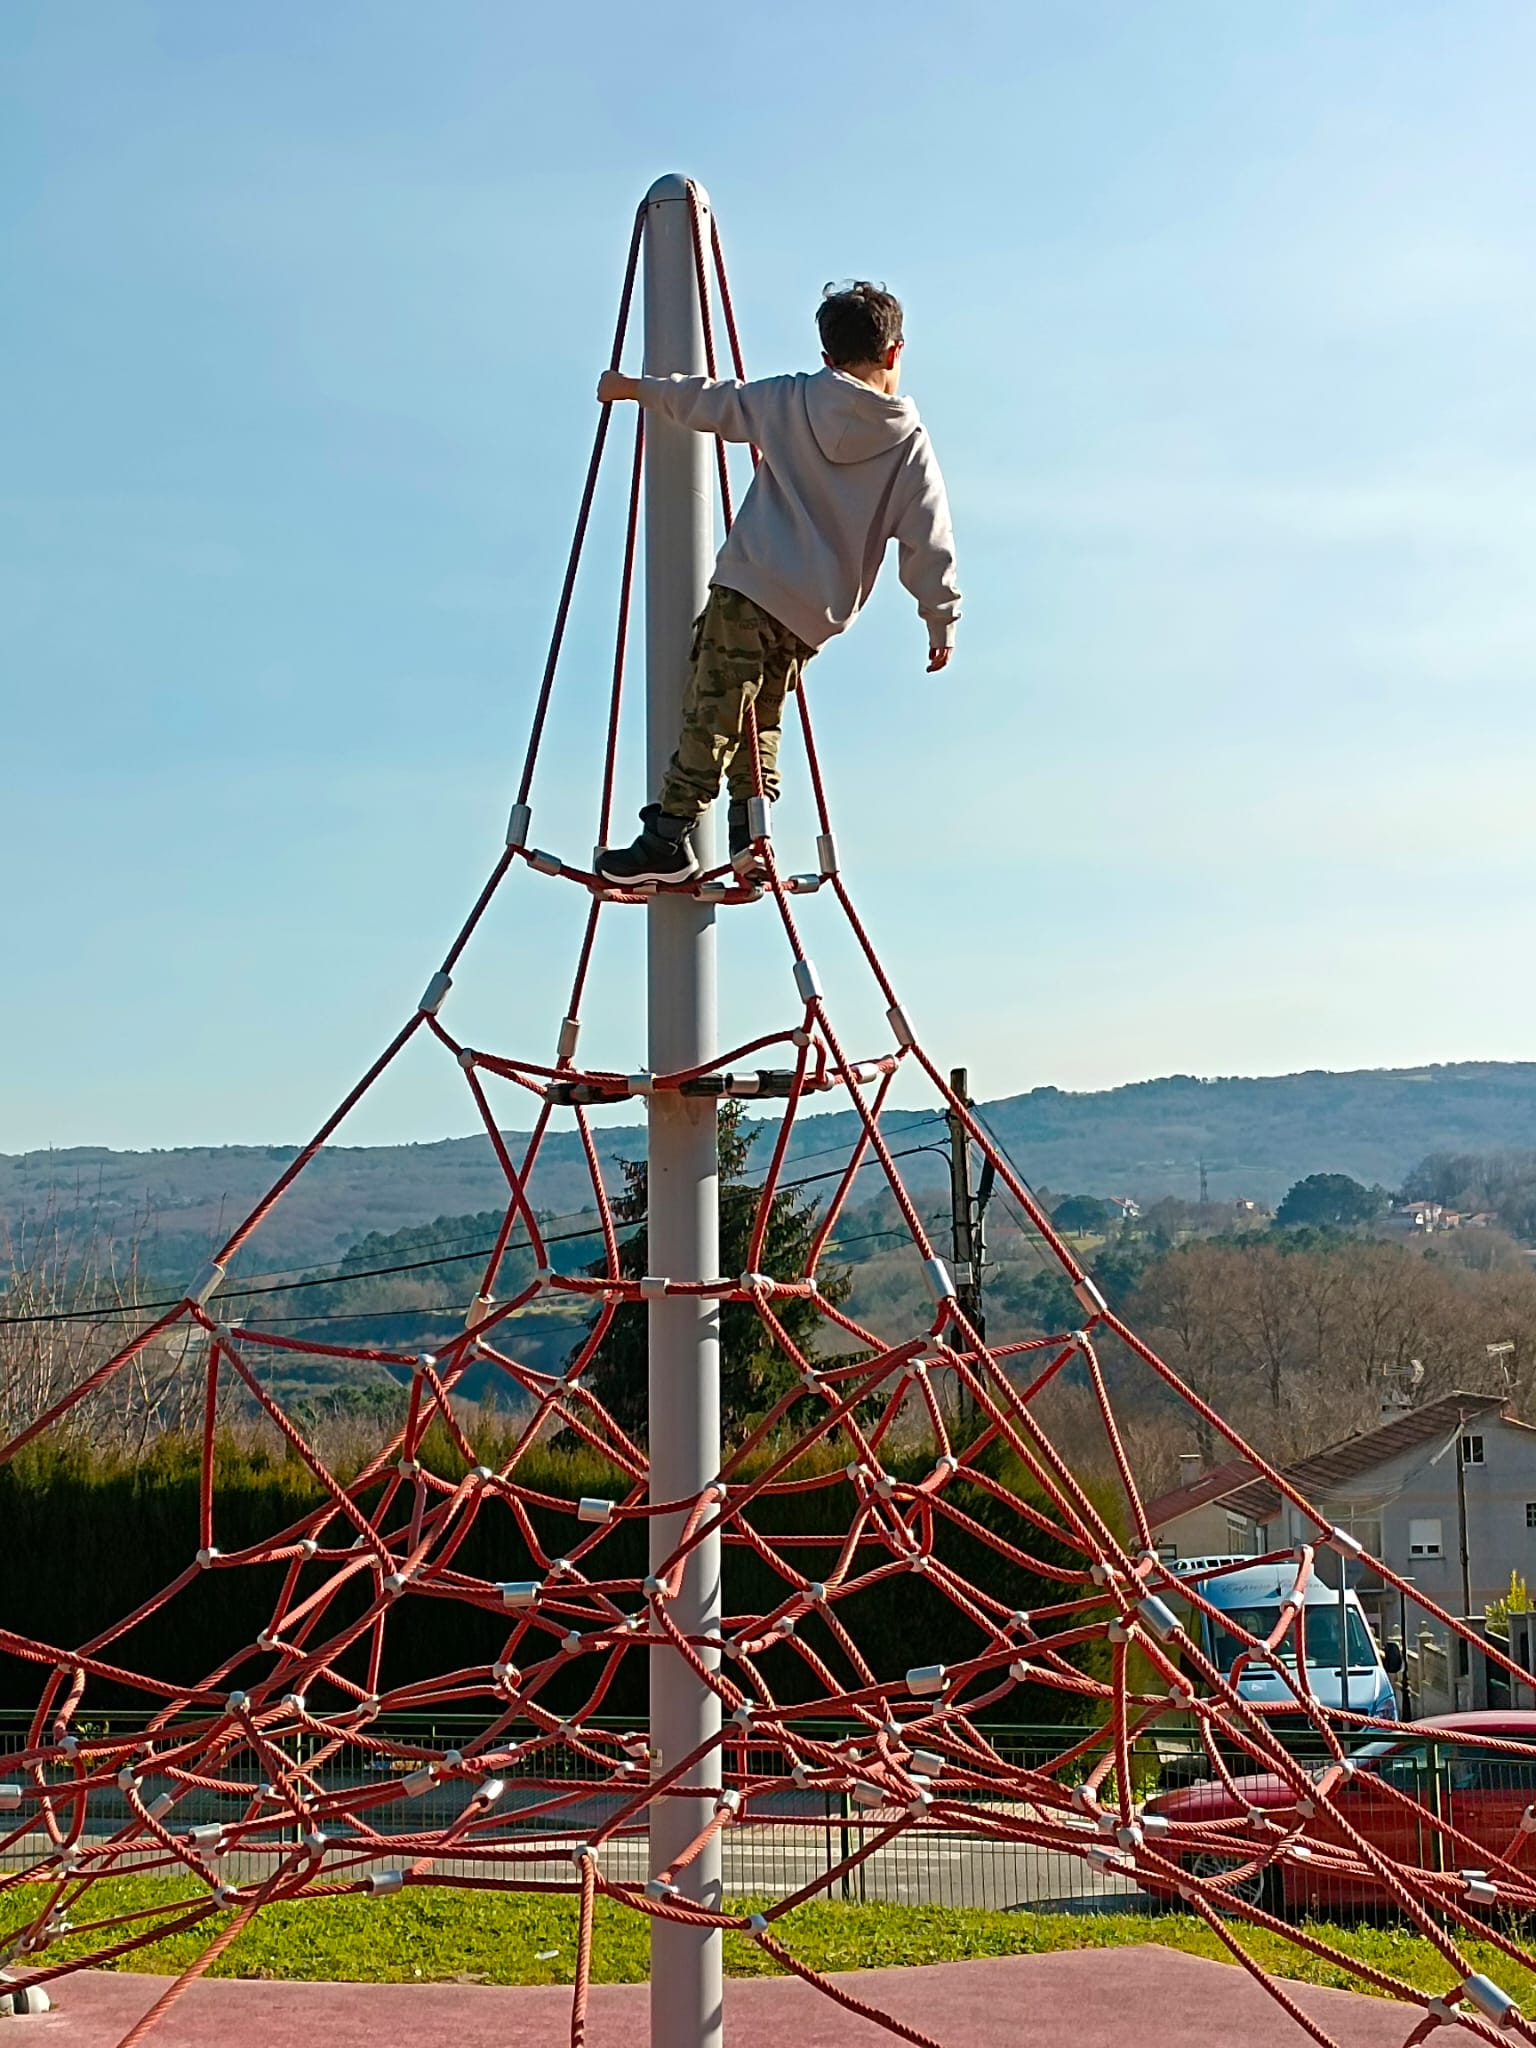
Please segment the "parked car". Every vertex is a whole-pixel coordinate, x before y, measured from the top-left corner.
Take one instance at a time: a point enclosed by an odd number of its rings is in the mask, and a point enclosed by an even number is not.
[[[1401,1646],[1377,1647],[1356,1593],[1333,1588],[1314,1575],[1305,1591],[1306,1677],[1313,1698],[1326,1710],[1342,1709],[1390,1721],[1398,1717],[1390,1674],[1401,1669]],[[1199,1595],[1251,1637],[1266,1638],[1280,1622],[1283,1602],[1296,1583],[1294,1563],[1246,1564],[1243,1559],[1211,1557],[1184,1561],[1170,1568],[1178,1575],[1198,1576]],[[1236,1689],[1240,1698],[1282,1713],[1302,1713],[1281,1668],[1295,1662],[1294,1637],[1289,1637],[1272,1660],[1249,1655],[1237,1674]],[[1171,1602],[1208,1659],[1227,1675],[1248,1646],[1235,1634],[1175,1595]]]
[[[1388,1858],[1422,1868],[1463,1868],[1467,1859],[1450,1844],[1445,1852],[1429,1817],[1434,1812],[1488,1854],[1536,1875],[1536,1836],[1521,1825],[1536,1796],[1536,1710],[1448,1714],[1407,1723],[1400,1734],[1352,1752],[1353,1774],[1336,1783],[1330,1797],[1350,1826]],[[1231,1848],[1182,1851],[1175,1836],[1159,1836],[1152,1845],[1193,1875],[1211,1879],[1242,1870],[1232,1894],[1273,1913],[1381,1906],[1384,1890],[1366,1875],[1317,1869],[1288,1860],[1244,1870],[1254,1860],[1241,1829],[1233,1831]],[[1276,1810],[1279,1820],[1295,1814],[1297,1794],[1285,1778],[1259,1772],[1235,1779],[1232,1790],[1216,1779],[1161,1794],[1147,1803],[1146,1812],[1181,1824],[1244,1821],[1252,1809]],[[1325,1808],[1303,1822],[1304,1843],[1357,1853]],[[1145,1889],[1167,1899],[1174,1882],[1154,1869],[1144,1851],[1137,1852],[1139,1875]],[[1497,1741],[1529,1744],[1529,1754],[1511,1754],[1490,1746]],[[1436,1742],[1446,1734],[1463,1738],[1455,1742]]]

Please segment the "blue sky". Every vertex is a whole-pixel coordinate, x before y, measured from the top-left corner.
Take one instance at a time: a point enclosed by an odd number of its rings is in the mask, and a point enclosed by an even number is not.
[[[947,468],[967,616],[949,674],[923,675],[923,634],[894,578],[811,678],[844,857],[860,905],[940,1060],[970,1065],[975,1091],[1531,1054],[1536,642],[1532,77],[1536,16],[1525,4],[906,4],[846,20],[799,1],[654,22],[630,6],[533,11],[492,0],[240,7],[12,0],[0,21],[4,476],[0,484],[0,799],[9,989],[0,1041],[0,1148],[295,1140],[311,1129],[411,1006],[498,849],[581,477],[630,210],[658,171],[686,169],[714,194],[756,371],[812,364],[810,313],[826,277],[881,276],[908,302],[907,376]],[[579,905],[522,875],[460,977],[452,1023],[477,1042],[539,1055],[553,1046]],[[618,504],[602,501],[534,836],[575,851],[590,842]],[[455,1073],[415,1055],[346,1130],[354,1142],[434,1137],[472,1127]],[[722,948],[727,1029],[782,1012],[785,974],[766,912],[732,913]],[[594,986],[592,1057],[640,1063],[639,917],[629,916]],[[856,1050],[879,1050],[878,1018],[819,904],[807,924]],[[808,814],[797,791],[780,813],[786,851],[809,866]],[[626,753],[625,805],[640,801],[638,744]]]

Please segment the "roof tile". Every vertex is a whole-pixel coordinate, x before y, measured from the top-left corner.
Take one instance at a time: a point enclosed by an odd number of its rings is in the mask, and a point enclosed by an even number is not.
[[[1528,1427],[1504,1412],[1508,1405],[1503,1395],[1457,1391],[1401,1415],[1374,1430],[1356,1435],[1283,1469],[1283,1477],[1304,1497],[1327,1493],[1402,1454],[1453,1434],[1461,1421],[1496,1415],[1518,1427]],[[1227,1497],[1226,1506],[1259,1524],[1273,1518],[1281,1499],[1269,1481],[1259,1478]]]

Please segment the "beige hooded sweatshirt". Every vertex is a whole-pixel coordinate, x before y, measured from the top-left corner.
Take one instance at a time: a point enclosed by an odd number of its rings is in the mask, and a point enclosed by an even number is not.
[[[758,446],[761,462],[716,564],[713,582],[748,596],[812,647],[818,647],[850,625],[872,589],[889,540],[897,539],[899,579],[916,600],[933,648],[952,646],[960,605],[949,507],[938,463],[911,398],[886,395],[842,371],[828,369],[743,383],[682,376],[638,379],[639,403],[678,425]]]

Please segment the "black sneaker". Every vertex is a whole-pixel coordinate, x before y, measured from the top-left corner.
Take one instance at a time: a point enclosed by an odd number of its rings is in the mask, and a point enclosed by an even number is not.
[[[695,821],[662,812],[657,804],[649,804],[641,810],[642,832],[629,847],[601,849],[596,858],[596,872],[601,879],[620,887],[632,887],[646,882],[683,883],[699,873],[699,863],[692,850],[689,838]]]
[[[769,877],[754,851],[749,819],[749,809],[747,800],[731,800],[728,810],[728,846],[731,866],[740,880],[748,885],[765,883]]]

